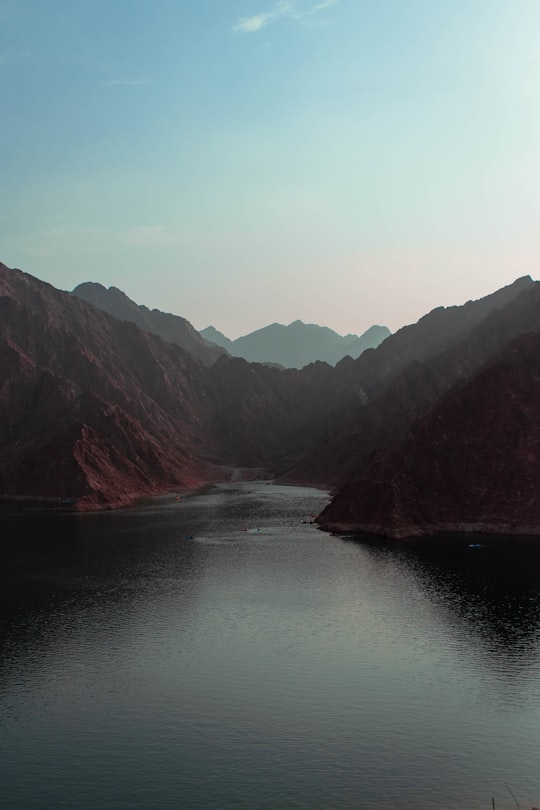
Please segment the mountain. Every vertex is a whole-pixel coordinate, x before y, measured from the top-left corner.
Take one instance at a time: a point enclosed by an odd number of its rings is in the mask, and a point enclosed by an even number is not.
[[[211,325],[199,333],[206,339],[224,348],[233,356],[242,357],[250,362],[277,364],[285,368],[295,368],[300,369],[313,362],[322,361],[334,365],[345,356],[357,357],[368,348],[375,348],[391,334],[389,328],[382,326],[373,326],[360,336],[350,334],[343,337],[327,327],[323,327],[313,324],[306,324],[298,320],[286,326],[277,322],[231,341]]]
[[[357,358],[366,350],[372,348],[377,348],[385,339],[391,335],[390,330],[384,326],[373,325],[365,332],[360,336],[355,337],[353,340],[340,350],[339,357],[337,353],[332,357],[335,358],[326,360],[334,365],[345,356],[353,358]],[[351,336],[347,336],[343,339],[346,340]]]
[[[251,362],[274,364],[286,368],[300,368],[313,362],[322,361],[334,365],[345,356],[358,357],[365,349],[377,347],[391,333],[386,327],[372,326],[361,336],[351,335],[341,336],[329,328],[295,321],[287,327],[276,323],[232,341],[212,326],[197,332],[185,318],[137,304],[118,288],[114,287],[107,288],[98,283],[84,282],[73,289],[72,294],[122,320],[133,322],[140,328],[157,335],[168,342],[177,344],[206,365],[212,365],[224,352]]]
[[[345,486],[318,518],[323,527],[337,529],[353,529],[397,538],[445,532],[485,532],[511,534],[538,534],[540,530],[540,331],[523,335],[505,346],[471,379],[454,386],[415,427],[408,437],[392,449],[380,455],[360,476]]]
[[[195,487],[212,476],[212,465],[204,458],[211,450],[205,428],[204,368],[182,349],[126,321],[121,321],[71,295],[20,272],[0,265],[0,360],[4,378],[0,390],[0,492],[6,495],[38,496],[78,500],[80,508],[95,508],[105,504],[120,505],[131,502],[134,496],[153,494],[175,487]]]
[[[180,346],[206,365],[212,365],[224,351],[206,341],[185,318],[155,309],[151,310],[145,306],[136,304],[124,293],[116,287],[106,288],[98,283],[86,282],[77,286],[71,293],[76,296],[121,320],[128,321],[136,324],[139,328],[157,335],[166,341]]]
[[[179,346],[22,272],[0,265],[0,493],[6,496],[31,496],[73,501],[79,510],[124,505],[136,498],[244,475],[282,476],[284,480],[335,486],[336,496],[319,519],[321,526],[364,529],[394,536],[469,527],[480,530],[540,532],[534,488],[538,481],[536,441],[540,315],[540,285],[525,277],[487,297],[458,307],[439,308],[354,359],[346,357],[334,367],[320,361],[300,369],[281,369],[224,355],[207,367]]]
[[[233,341],[228,338],[222,333],[214,327],[210,325],[198,333],[207,341],[223,348],[230,354],[234,356],[234,352],[232,351],[233,345]]]
[[[213,367],[206,367],[181,348],[126,320],[120,320],[74,295],[59,290],[27,274],[0,264],[0,359],[3,374],[0,386],[0,492],[3,496],[36,497],[75,501],[78,510],[125,505],[135,498],[230,478],[236,468],[263,468],[270,478],[301,458],[311,432],[310,421],[325,404],[324,396],[317,405],[305,392],[310,388],[299,381],[299,372],[288,373],[222,355]],[[320,363],[322,380],[333,369]]]
[[[472,375],[510,340],[526,332],[540,330],[540,284],[526,276],[493,294],[477,301],[471,301],[461,307],[438,308],[414,324],[399,330],[375,350],[367,351],[355,361],[343,361],[336,367],[333,382],[336,398],[331,417],[326,424],[326,432],[315,447],[286,477],[292,481],[309,476],[310,480],[337,488],[365,469],[375,455],[403,437],[412,427],[453,384]]]

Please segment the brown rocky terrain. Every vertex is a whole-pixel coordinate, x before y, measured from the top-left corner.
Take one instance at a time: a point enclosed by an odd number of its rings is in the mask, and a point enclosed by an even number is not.
[[[325,401],[306,395],[311,389],[309,372],[304,385],[299,383],[298,372],[282,373],[277,369],[223,356],[213,368],[205,367],[180,347],[134,325],[130,320],[120,320],[74,296],[58,290],[25,273],[0,265],[0,360],[3,373],[0,384],[0,495],[74,499],[79,509],[125,504],[137,497],[227,478],[235,467],[266,469],[269,477],[286,469],[289,459],[299,460]],[[331,372],[330,367],[320,363],[318,379]]]
[[[524,335],[507,345],[480,371],[470,379],[454,386],[417,425],[406,439],[387,452],[379,455],[363,473],[345,486],[318,518],[320,525],[327,529],[361,531],[399,538],[444,532],[482,532],[512,534],[538,534],[540,530],[540,331]]]
[[[179,348],[99,310],[19,271],[0,266],[0,359],[3,377],[0,386],[0,493],[76,499],[81,507],[126,503],[136,495],[153,494],[167,488],[196,486],[213,474],[205,455],[209,449],[204,427],[204,369]]]
[[[420,429],[457,389],[465,391],[480,373],[489,375],[511,341],[524,333],[540,333],[540,285],[524,278],[486,298],[459,307],[439,308],[355,360],[346,357],[335,368],[319,361],[299,370],[284,370],[222,355],[213,365],[206,366],[174,343],[125,319],[121,320],[70,294],[58,290],[22,272],[0,264],[0,494],[74,500],[78,509],[127,504],[137,497],[229,478],[241,467],[241,476],[284,476],[285,480],[342,488],[321,519],[321,526],[362,526],[393,535],[453,526],[534,526],[537,518],[533,499],[525,500],[511,485],[529,475],[536,481],[535,456],[520,455],[524,467],[505,479],[494,462],[491,467],[508,486],[504,513],[480,512],[478,498],[466,514],[450,521],[452,506],[460,499],[463,485],[446,477],[439,456],[406,444],[421,435],[436,437],[440,420]],[[507,393],[513,387],[534,417],[530,396],[532,351],[527,362],[510,364],[514,377],[497,382]],[[449,491],[447,510],[428,512],[429,477],[432,463]],[[496,427],[510,437],[522,417],[509,400]],[[474,443],[461,414],[451,415],[453,406],[448,405],[450,417],[467,438],[454,444],[464,460]],[[490,487],[471,459],[466,474]],[[404,479],[400,452],[407,446],[404,458],[415,460]],[[479,388],[477,392],[479,419],[487,418]],[[510,520],[512,502],[527,519]],[[370,520],[364,519],[369,502],[374,510]],[[474,433],[487,442],[491,433]]]
[[[368,353],[371,367],[362,369],[366,376],[361,378],[360,361],[349,362],[342,375],[349,383],[349,393],[359,388],[359,379],[370,380],[355,401],[349,398],[339,411],[339,419],[327,422],[330,429],[316,447],[287,475],[288,479],[303,478],[309,474],[311,480],[337,488],[354,476],[362,473],[378,453],[386,450],[403,437],[456,382],[469,378],[512,339],[526,332],[540,330],[540,283],[521,278],[515,284],[501,290],[496,307],[486,312],[485,299],[467,304],[469,329],[455,328],[458,314],[451,308],[452,329],[445,334],[439,323],[435,331],[432,324],[429,331],[438,333],[437,346],[446,348],[433,354],[425,344],[425,323],[437,319],[433,313],[392,336],[374,352]],[[395,342],[397,353],[411,357],[414,343],[418,348],[418,357],[396,372],[401,364],[385,362],[388,342]],[[406,352],[399,345],[400,332],[404,332]],[[471,317],[472,304],[479,304],[475,319]],[[444,321],[447,317],[446,310],[436,312]],[[379,376],[375,363],[381,354]],[[343,381],[336,381],[336,389],[340,383],[347,390]],[[343,363],[335,371],[341,372]]]

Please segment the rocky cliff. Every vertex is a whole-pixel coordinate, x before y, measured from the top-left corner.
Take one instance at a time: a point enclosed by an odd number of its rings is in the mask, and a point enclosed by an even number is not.
[[[78,297],[58,290],[25,273],[0,265],[0,358],[3,375],[0,387],[0,494],[76,500],[79,509],[124,504],[141,496],[229,477],[232,467],[263,467],[270,478],[299,460],[311,442],[327,398],[314,399],[310,391],[333,370],[325,364],[316,364],[301,382],[298,372],[283,372],[269,367],[223,356],[213,367],[205,367],[179,346],[135,325],[131,320],[119,320]]]
[[[317,519],[324,528],[362,531],[398,538],[443,532],[490,532],[510,534],[538,534],[540,530],[540,331],[512,340],[473,377],[457,384],[444,395],[403,441],[377,457],[361,474],[345,486]]]
[[[535,419],[537,336],[540,332],[540,285],[524,278],[486,298],[458,307],[437,310],[355,359],[345,358],[335,368],[322,361],[288,371],[225,356],[207,367],[174,343],[94,307],[79,297],[62,292],[22,272],[0,265],[0,494],[74,500],[80,509],[127,504],[137,497],[229,478],[235,467],[251,468],[292,481],[334,486],[339,494],[321,517],[321,526],[357,528],[396,536],[459,527],[540,530],[533,490],[537,479]],[[511,438],[521,447],[518,465],[505,442]],[[492,436],[500,432],[502,453],[496,457]],[[481,469],[480,458],[492,459]]]
[[[394,334],[377,349],[366,353],[356,361],[338,364],[333,382],[335,391],[340,393],[340,402],[334,402],[334,411],[328,413],[326,433],[315,447],[287,476],[289,480],[302,479],[309,475],[311,480],[337,487],[363,471],[376,455],[400,440],[457,381],[467,379],[511,340],[525,332],[540,329],[540,284],[524,278],[484,299],[466,304],[461,311],[458,307],[436,310],[416,324],[405,328]],[[389,356],[388,345],[393,346],[394,354]]]
[[[19,271],[0,266],[0,359],[2,371],[0,394],[0,492],[4,494],[76,499],[81,507],[90,508],[105,504],[123,504],[135,496],[159,492],[166,488],[197,486],[212,474],[210,464],[203,459],[210,450],[205,426],[204,369],[181,349],[137,328],[134,324],[111,317],[80,300]]]

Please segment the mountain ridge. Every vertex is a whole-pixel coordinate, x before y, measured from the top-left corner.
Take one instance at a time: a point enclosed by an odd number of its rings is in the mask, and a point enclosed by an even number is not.
[[[367,349],[376,347],[391,334],[386,326],[373,325],[360,336],[349,334],[343,337],[328,327],[311,323],[307,324],[298,319],[286,325],[275,322],[238,338],[233,341],[211,326],[199,331],[203,337],[217,343],[227,350],[231,355],[242,357],[250,362],[264,362],[277,364],[283,367],[300,369],[313,362],[320,361],[335,365],[346,356],[357,357]]]
[[[325,529],[365,532],[401,539],[408,537],[452,532],[469,533],[539,534],[540,523],[540,331],[521,335],[508,343],[471,377],[459,381],[438,400],[405,438],[376,457],[363,474],[346,484],[316,520]]]
[[[237,467],[289,481],[335,487],[335,498],[320,519],[321,526],[370,526],[382,534],[395,530],[397,536],[423,526],[415,512],[400,524],[391,509],[393,503],[400,515],[411,509],[411,477],[403,478],[404,459],[418,458],[416,475],[429,483],[429,469],[448,475],[432,453],[407,441],[428,434],[439,443],[438,421],[429,414],[452,413],[452,392],[472,387],[480,404],[483,389],[475,381],[484,369],[483,385],[496,404],[497,383],[490,382],[490,368],[525,351],[523,363],[514,363],[515,388],[536,424],[535,397],[525,370],[534,367],[540,331],[540,283],[524,277],[482,299],[457,307],[436,309],[354,360],[347,356],[334,367],[321,361],[300,369],[280,369],[223,354],[211,365],[205,365],[179,346],[27,274],[0,264],[0,362],[4,372],[0,387],[0,492],[5,496],[51,497],[75,501],[72,508],[93,509],[127,505],[137,498],[229,479]],[[506,512],[498,517],[501,529],[513,524],[540,532],[540,515],[531,499],[525,504],[512,483],[527,475],[537,484],[536,451],[515,461],[508,447]],[[501,434],[514,435],[522,415],[502,374],[499,378],[506,402],[497,425]],[[489,487],[490,454],[494,453],[491,435],[482,429],[490,414],[478,406],[478,435],[482,440],[479,453],[488,471],[482,486]],[[361,519],[368,492],[384,511],[368,522]],[[431,519],[432,527],[474,525],[469,519],[438,520]],[[480,477],[473,457],[461,471],[464,481]],[[414,500],[427,515],[424,484],[415,490]],[[451,493],[439,509],[459,511]],[[385,495],[377,498],[369,487],[379,480]],[[401,488],[384,484],[384,475],[404,484]],[[475,430],[468,430],[468,445],[474,445]],[[448,424],[460,425],[463,416],[449,418]],[[486,520],[477,523],[480,528],[495,525]],[[420,430],[429,419],[430,431]]]
[[[166,341],[177,344],[206,365],[211,365],[224,352],[202,338],[189,321],[181,316],[163,312],[157,309],[150,309],[144,305],[137,304],[118,288],[113,286],[107,288],[97,282],[85,282],[76,286],[71,294],[122,320],[133,322],[141,329],[156,334]]]

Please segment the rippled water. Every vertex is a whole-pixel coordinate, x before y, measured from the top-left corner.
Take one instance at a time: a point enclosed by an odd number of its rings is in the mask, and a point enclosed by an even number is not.
[[[74,515],[0,512],[2,546],[0,741],[1,800],[7,809],[115,810],[125,808],[395,808],[422,810],[485,810],[515,807],[509,787],[524,810],[540,802],[540,555],[532,543],[512,541],[469,550],[470,538],[412,543],[382,543],[369,538],[338,539],[299,522],[320,510],[327,498],[321,491],[253,483],[223,486],[179,500],[165,498],[144,507],[112,513]]]

